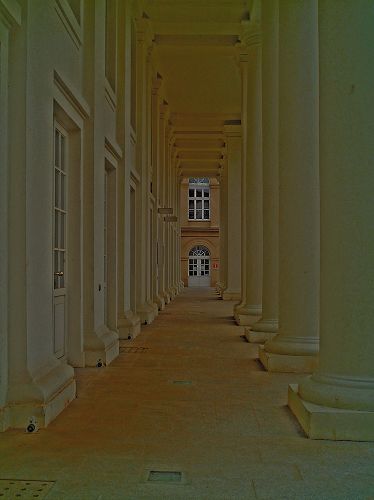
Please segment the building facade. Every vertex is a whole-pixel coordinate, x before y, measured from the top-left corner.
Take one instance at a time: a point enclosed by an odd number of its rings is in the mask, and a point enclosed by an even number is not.
[[[76,396],[75,367],[106,367],[119,354],[119,343],[133,339],[184,287],[187,260],[193,277],[204,278],[216,261],[220,269],[209,279],[224,300],[236,300],[233,317],[250,342],[260,342],[259,358],[267,371],[311,374],[289,388],[288,405],[310,437],[326,439],[374,440],[374,368],[372,342],[374,286],[373,196],[374,122],[373,104],[374,12],[371,1],[208,0],[197,7],[193,0],[0,0],[0,429],[26,428],[31,418],[46,427]],[[219,217],[208,222],[205,218],[205,200],[195,192],[207,186],[188,186],[185,179],[209,179],[210,191],[219,193]],[[219,245],[210,243],[193,227],[219,228]]]
[[[184,286],[202,286],[215,287],[219,279],[219,253],[220,249],[219,232],[219,182],[215,179],[190,177],[182,180],[180,197],[181,251],[181,276]]]

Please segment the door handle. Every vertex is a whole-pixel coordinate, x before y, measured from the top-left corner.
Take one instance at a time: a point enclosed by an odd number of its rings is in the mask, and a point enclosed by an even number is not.
[[[60,276],[61,278],[64,274],[65,273],[61,271],[59,272],[54,272],[55,277],[56,276]]]

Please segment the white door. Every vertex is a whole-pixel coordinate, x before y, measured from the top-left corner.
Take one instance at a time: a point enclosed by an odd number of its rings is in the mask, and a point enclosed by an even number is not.
[[[210,270],[210,257],[209,250],[205,247],[200,245],[195,247],[190,251],[189,258],[189,287],[209,287],[211,283]]]
[[[67,258],[66,254],[67,244],[67,135],[66,131],[59,125],[55,123],[54,136],[54,163],[53,224],[54,228],[53,245],[53,309],[54,331],[54,352],[57,358],[61,358],[65,356],[66,350],[66,315],[67,302],[66,298]]]

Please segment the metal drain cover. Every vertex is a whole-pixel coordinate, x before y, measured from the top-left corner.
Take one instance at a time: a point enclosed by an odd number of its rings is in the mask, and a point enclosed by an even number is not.
[[[120,347],[119,351],[121,352],[119,353],[142,353],[146,352],[149,348],[145,347],[138,347],[135,346],[131,347]]]
[[[37,498],[41,499],[46,497],[46,496],[55,483],[54,481],[44,481],[26,480],[4,479],[0,479],[0,499],[17,498],[32,499]]]
[[[148,476],[148,481],[163,482],[174,482],[172,483],[178,482],[178,483],[182,482],[182,472],[178,471],[158,471],[150,470]]]

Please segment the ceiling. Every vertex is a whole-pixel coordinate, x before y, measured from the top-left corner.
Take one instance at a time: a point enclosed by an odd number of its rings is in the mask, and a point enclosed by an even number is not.
[[[221,168],[224,164],[225,148],[224,126],[227,121],[239,122],[241,114],[241,81],[240,70],[237,60],[237,47],[242,26],[241,22],[248,19],[251,1],[247,0],[144,0],[143,9],[149,19],[154,42],[153,56],[158,71],[162,77],[162,90],[171,110],[171,119],[175,132],[175,146],[177,150],[177,165],[181,176],[218,176]]]

